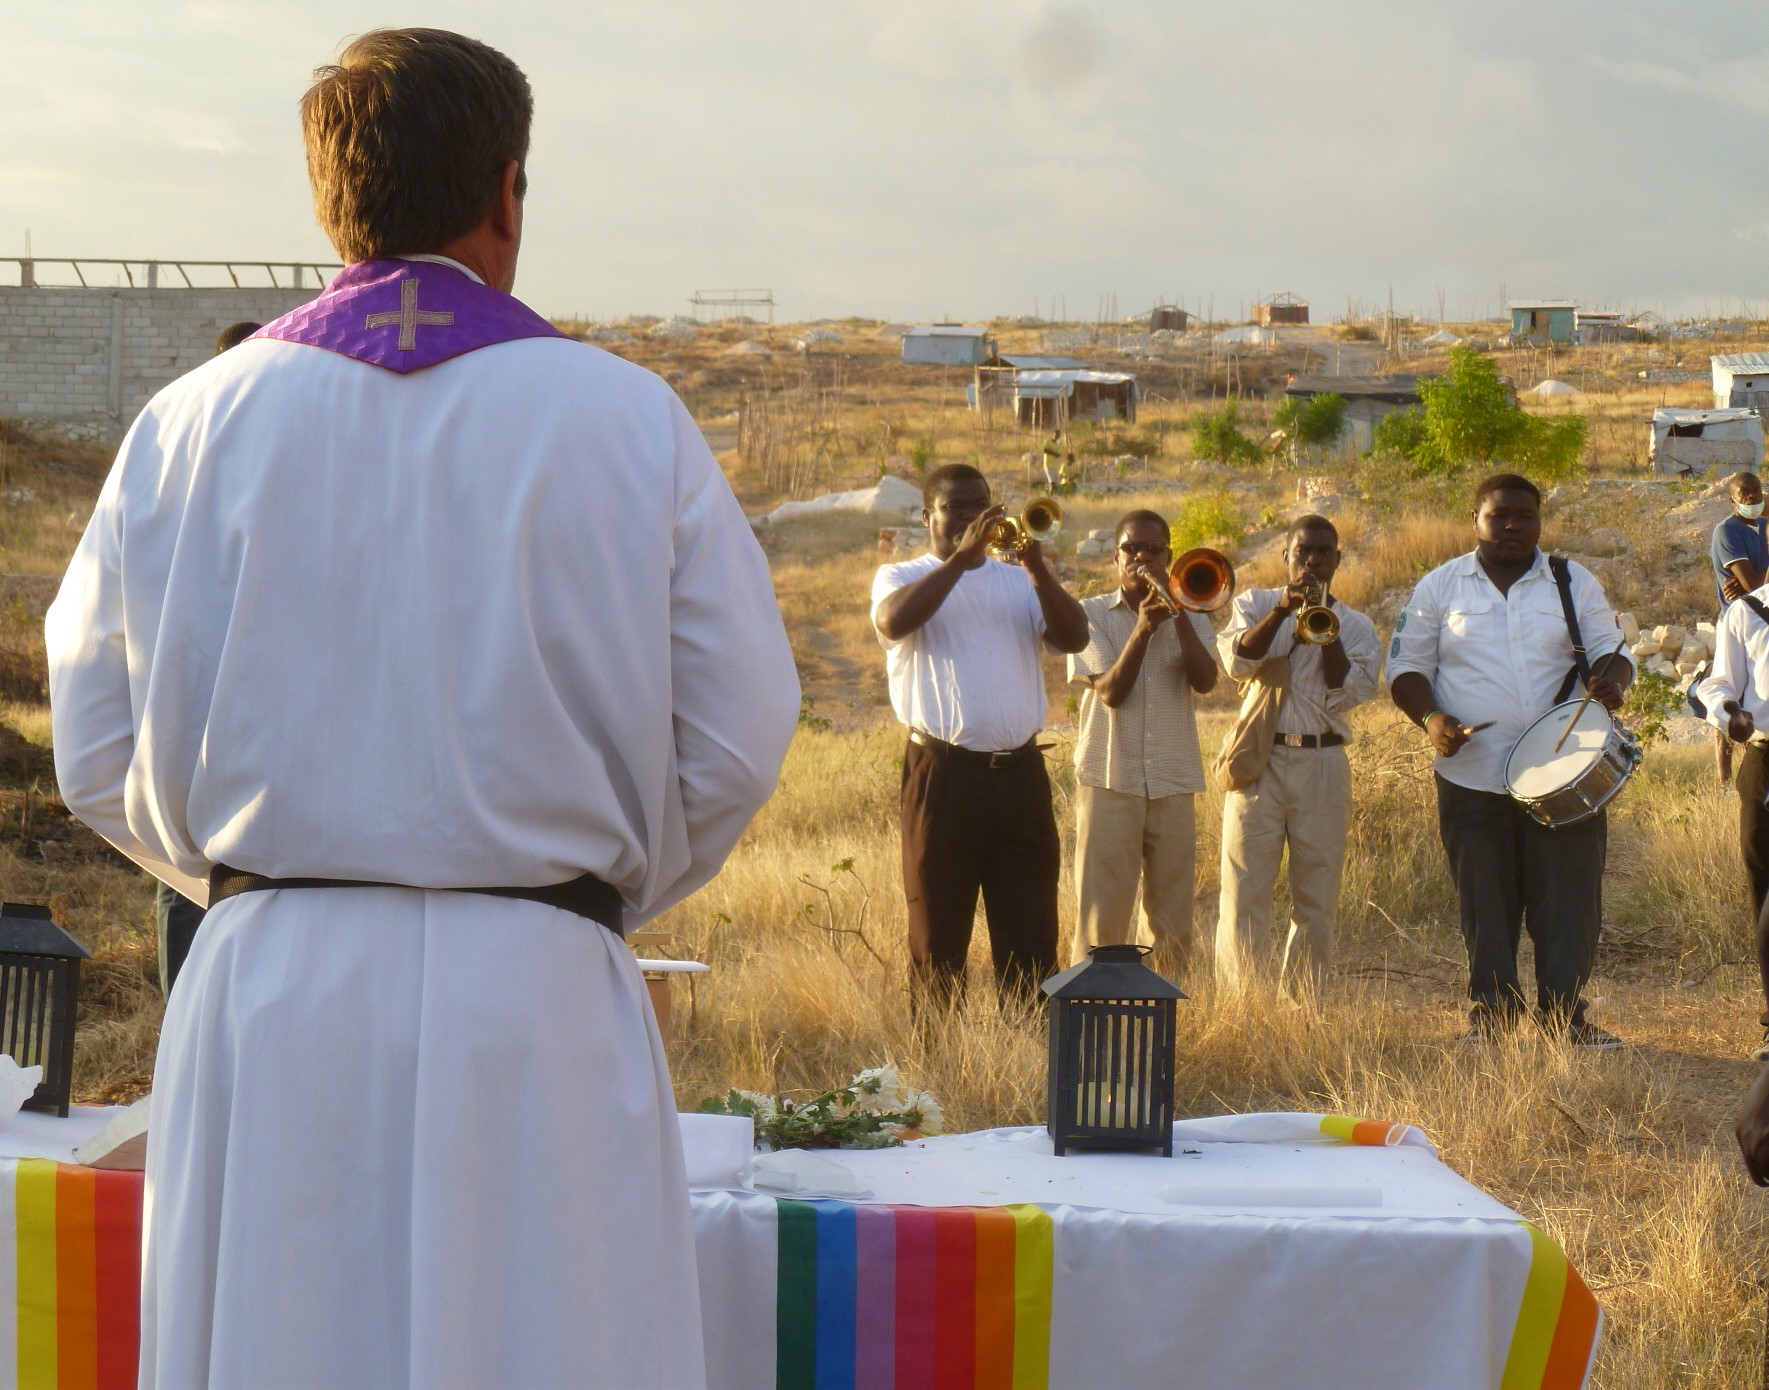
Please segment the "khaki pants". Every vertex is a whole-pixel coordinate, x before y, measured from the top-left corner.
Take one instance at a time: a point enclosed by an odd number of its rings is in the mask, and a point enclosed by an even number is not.
[[[1078,784],[1076,791],[1077,825],[1076,860],[1078,911],[1073,954],[1078,961],[1092,945],[1132,942],[1137,938],[1133,919],[1140,877],[1145,928],[1156,953],[1155,964],[1167,973],[1177,973],[1185,967],[1193,947],[1193,906],[1195,853],[1194,795],[1185,793],[1154,799]]]
[[[1288,843],[1292,917],[1282,954],[1279,977],[1292,989],[1303,982],[1318,987],[1331,965],[1351,803],[1350,765],[1344,748],[1306,749],[1275,746],[1265,773],[1250,789],[1225,795],[1222,832],[1221,893],[1216,942],[1216,975],[1220,985],[1233,986],[1268,967],[1273,894],[1284,850]]]

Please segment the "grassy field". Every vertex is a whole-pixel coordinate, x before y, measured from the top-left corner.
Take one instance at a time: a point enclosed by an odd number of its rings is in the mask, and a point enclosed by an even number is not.
[[[1610,1317],[1595,1383],[1610,1389],[1754,1384],[1762,1327],[1767,1199],[1747,1186],[1727,1131],[1746,1080],[1756,1011],[1733,802],[1712,790],[1706,747],[1655,747],[1615,810],[1593,1018],[1632,1044],[1620,1054],[1581,1055],[1526,1032],[1486,1050],[1461,1049],[1464,960],[1432,812],[1428,761],[1420,737],[1382,702],[1357,713],[1357,808],[1344,894],[1340,966],[1318,1006],[1294,1012],[1255,995],[1219,998],[1201,970],[1180,1015],[1179,1100],[1186,1113],[1282,1108],[1339,1110],[1422,1125],[1451,1166],[1536,1221],[1563,1243]],[[878,520],[838,515],[763,532],[810,705],[775,795],[715,882],[662,919],[678,951],[712,963],[691,1007],[681,992],[669,1044],[681,1104],[727,1088],[817,1089],[888,1059],[941,1099],[957,1129],[1040,1121],[1044,1042],[1037,1022],[994,1007],[979,926],[972,1003],[964,1022],[930,1038],[909,1027],[895,813],[902,740],[887,710],[881,658],[865,617]],[[160,1012],[147,882],[61,810],[48,761],[39,626],[42,606],[89,512],[106,460],[0,428],[0,892],[44,902],[93,950],[81,1023],[77,1090],[82,1099],[126,1100],[148,1087]],[[841,351],[796,359],[786,330],[726,329],[687,346],[640,341],[620,349],[669,374],[702,420],[747,507],[761,511],[788,493],[863,485],[885,469],[974,459],[1013,501],[1030,490],[1022,455],[1038,438],[962,410],[962,376],[901,368],[867,326],[840,325]],[[1137,423],[1076,435],[1095,465],[1094,483],[1070,500],[1064,543],[1134,506],[1225,515],[1245,583],[1274,577],[1273,535],[1299,504],[1295,472],[1275,465],[1233,470],[1192,460],[1189,422],[1229,385],[1268,384],[1325,349],[1320,336],[1259,359],[1140,363],[1151,397]],[[1587,388],[1572,407],[1592,415],[1592,481],[1555,496],[1548,541],[1594,557],[1620,603],[1664,621],[1704,617],[1712,596],[1700,558],[1668,518],[1683,492],[1606,484],[1638,469],[1650,404],[1699,400],[1699,388],[1639,389],[1644,352],[1612,349],[1582,359],[1517,353],[1501,357],[1522,385],[1551,373]],[[1337,592],[1387,621],[1416,575],[1469,544],[1462,502],[1391,489],[1355,460],[1329,456],[1308,466],[1366,497],[1333,505],[1349,554]],[[1055,661],[1047,669],[1059,822],[1070,837],[1072,710]],[[1214,924],[1220,795],[1201,797],[1197,925],[1205,942]],[[1108,585],[1104,564],[1063,556],[1062,573],[1079,592]],[[1214,748],[1233,706],[1227,683],[1205,703],[1205,745]],[[725,357],[743,334],[767,338],[774,358]],[[1033,347],[1031,332],[1004,328],[1004,347]],[[1262,433],[1266,405],[1252,403],[1248,431]],[[1065,866],[1064,931],[1074,910]],[[773,442],[753,445],[761,416]],[[1417,370],[1420,360],[1366,364]]]

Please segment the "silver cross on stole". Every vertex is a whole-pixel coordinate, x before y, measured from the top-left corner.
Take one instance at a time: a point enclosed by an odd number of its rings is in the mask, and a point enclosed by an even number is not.
[[[400,281],[401,310],[394,312],[380,312],[366,315],[365,329],[373,329],[397,324],[399,328],[397,350],[402,352],[416,350],[416,329],[420,325],[450,326],[455,318],[453,311],[420,311],[417,306],[419,280],[414,276]]]

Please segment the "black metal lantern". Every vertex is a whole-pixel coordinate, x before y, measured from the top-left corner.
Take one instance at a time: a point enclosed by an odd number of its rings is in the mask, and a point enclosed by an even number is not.
[[[1158,1149],[1171,1157],[1177,1001],[1186,997],[1180,989],[1143,963],[1148,948],[1116,943],[1092,948],[1087,959],[1044,982],[1042,988],[1049,997],[1048,1128],[1058,1157],[1070,1147],[1116,1150]]]
[[[54,1111],[65,1118],[69,1112],[73,1076],[74,1046],[81,964],[90,953],[53,921],[48,906],[0,902],[0,1052],[12,1057],[20,1067],[42,1065],[45,1076],[24,1107]]]

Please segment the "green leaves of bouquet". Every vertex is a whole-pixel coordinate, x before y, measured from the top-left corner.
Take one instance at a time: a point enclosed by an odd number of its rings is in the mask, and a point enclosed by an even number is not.
[[[705,1098],[697,1108],[698,1113],[745,1116],[754,1120],[757,1143],[772,1149],[799,1148],[873,1149],[897,1146],[909,1140],[939,1135],[945,1122],[942,1107],[930,1093],[905,1087],[896,1066],[888,1064],[857,1073],[844,1088],[822,1092],[801,1102],[784,1095],[774,1096],[733,1088],[722,1098]]]

